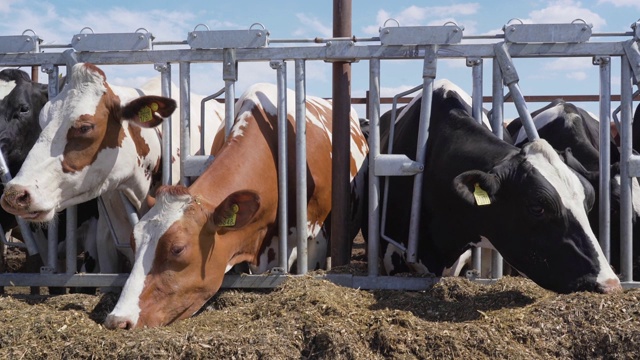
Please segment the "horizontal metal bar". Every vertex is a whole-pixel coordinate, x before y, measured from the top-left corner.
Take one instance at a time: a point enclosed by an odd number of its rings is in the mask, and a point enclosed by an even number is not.
[[[200,176],[213,161],[215,156],[207,155],[191,155],[186,158],[183,164],[184,175],[190,177]]]
[[[138,64],[153,64],[161,62],[223,62],[223,49],[174,49],[172,50],[129,51],[79,52],[77,56],[79,62],[89,62],[99,65]],[[606,56],[620,56],[624,54],[622,42],[589,42],[574,44],[511,44],[508,49],[512,58],[541,57],[590,57],[595,55]],[[277,47],[254,49],[236,49],[236,61],[294,60],[299,59],[324,61],[329,51],[332,58],[338,56],[325,46]],[[390,59],[423,59],[425,47],[403,46],[362,45],[355,43],[353,46],[343,47],[339,57],[357,60],[365,60],[373,58]],[[41,53],[0,54],[0,66],[25,66],[46,64],[65,65],[65,59],[61,53]],[[493,44],[456,44],[454,45],[441,45],[437,54],[439,58],[454,58],[469,57],[490,58],[494,56]]]
[[[382,154],[375,157],[374,170],[374,174],[377,176],[410,176],[418,174],[424,170],[424,165],[418,162],[412,160],[404,154]]]
[[[114,286],[123,287],[129,274],[49,274],[27,273],[4,273],[0,275],[0,286],[49,286],[72,287],[103,287]]]

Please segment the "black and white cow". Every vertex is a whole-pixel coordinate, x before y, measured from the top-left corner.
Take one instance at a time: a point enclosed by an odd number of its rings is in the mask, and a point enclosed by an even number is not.
[[[599,121],[597,116],[573,104],[558,99],[531,114],[540,137],[546,140],[570,162],[573,156],[586,171],[580,171],[590,181],[596,193],[596,200],[594,206],[588,214],[591,226],[595,234],[599,235],[599,148],[600,144]],[[611,175],[610,195],[611,223],[610,229],[611,249],[611,263],[615,269],[620,269],[620,237],[621,233],[620,224],[620,181],[619,164],[621,156],[613,136],[610,147]],[[515,145],[521,147],[529,141],[519,118],[514,120],[506,128],[511,133]],[[633,192],[633,224],[640,224],[640,188],[637,179],[632,179]],[[640,231],[634,231],[633,239],[634,259],[640,255]],[[640,277],[640,268],[634,267],[634,278]],[[574,165],[574,169],[579,167]]]
[[[431,120],[423,180],[422,207],[419,224],[418,264],[410,266],[415,270],[420,270],[439,275],[459,257],[468,247],[486,237],[512,266],[541,286],[557,292],[588,290],[608,293],[621,290],[620,281],[607,262],[588,223],[586,211],[593,203],[593,190],[589,184],[568,168],[555,151],[545,140],[534,141],[521,149],[497,138],[470,116],[470,109],[462,97],[467,95],[452,83],[444,80],[434,84]],[[408,238],[411,194],[413,177],[390,177],[386,231],[391,238],[403,242]],[[418,96],[400,112],[395,126],[394,151],[415,158],[421,100]],[[393,256],[397,249],[383,241],[382,255],[384,265],[388,272],[410,269],[401,257]],[[382,148],[386,149],[389,133],[383,132],[381,139]]]

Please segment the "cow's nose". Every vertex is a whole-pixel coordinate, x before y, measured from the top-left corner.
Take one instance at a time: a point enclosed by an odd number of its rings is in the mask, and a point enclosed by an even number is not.
[[[5,210],[9,211],[13,209],[18,210],[27,210],[30,206],[32,201],[31,196],[28,190],[24,187],[17,185],[9,186],[6,187],[2,197],[2,206]]]
[[[613,278],[615,279],[609,279],[600,284],[599,285],[598,291],[605,294],[621,292],[623,291],[623,289],[620,282],[618,278]]]
[[[117,329],[131,330],[134,326],[134,322],[125,317],[117,316],[109,314],[106,319],[104,323],[105,327],[112,330]]]

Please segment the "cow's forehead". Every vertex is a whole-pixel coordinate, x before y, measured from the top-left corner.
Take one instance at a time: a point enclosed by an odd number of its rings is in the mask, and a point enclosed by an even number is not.
[[[0,80],[0,100],[1,100],[5,97],[14,89],[16,85],[16,81],[13,80],[9,81]]]
[[[524,148],[526,155],[527,161],[531,163],[536,170],[554,187],[559,194],[565,207],[569,208],[575,211],[584,212],[575,207],[583,208],[583,204],[585,197],[584,189],[582,184],[575,173],[569,169],[566,165],[560,158],[555,150],[543,139],[540,139],[531,143]]]
[[[137,248],[154,243],[156,245],[161,236],[166,233],[171,226],[183,216],[185,209],[192,203],[192,197],[187,194],[177,195],[169,194],[165,194],[157,198],[156,204],[148,211],[134,228],[134,235]]]

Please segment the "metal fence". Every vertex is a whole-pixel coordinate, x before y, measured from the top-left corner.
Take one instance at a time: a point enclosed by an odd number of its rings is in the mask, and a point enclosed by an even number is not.
[[[239,62],[270,62],[279,90],[279,104],[284,105],[287,64],[294,63],[296,104],[303,105],[305,97],[306,79],[305,64],[310,61],[341,62],[365,61],[369,63],[369,88],[367,105],[370,122],[369,189],[369,240],[366,253],[371,260],[379,256],[381,196],[379,176],[416,176],[413,199],[419,199],[424,151],[416,160],[385,154],[380,148],[380,65],[382,61],[405,60],[422,61],[421,86],[425,91],[418,148],[426,149],[431,93],[439,59],[464,59],[471,69],[473,117],[480,121],[483,101],[489,99],[482,94],[484,61],[492,60],[491,122],[496,136],[502,136],[506,85],[530,140],[538,137],[520,87],[518,74],[512,58],[591,57],[600,70],[599,104],[600,128],[600,169],[600,241],[607,257],[613,251],[621,251],[621,279],[626,287],[637,286],[632,277],[632,226],[631,177],[640,176],[640,157],[631,153],[631,126],[633,106],[633,88],[640,78],[640,22],[633,23],[629,32],[613,34],[592,34],[590,26],[578,20],[570,24],[506,24],[503,35],[487,36],[463,36],[463,28],[451,22],[442,26],[381,27],[379,37],[369,38],[295,39],[269,39],[268,31],[259,25],[246,30],[212,31],[208,29],[189,32],[185,41],[156,41],[146,29],[124,34],[96,34],[83,30],[72,38],[71,45],[42,47],[36,34],[0,37],[0,67],[41,66],[48,75],[51,95],[57,91],[58,68],[80,62],[88,62],[100,65],[149,64],[161,73],[164,94],[170,97],[171,65],[178,64],[181,101],[181,153],[181,181],[186,183],[189,176],[197,176],[211,159],[207,156],[189,156],[189,127],[193,123],[189,110],[191,63],[220,63],[225,84],[226,130],[228,134],[232,121]],[[620,209],[622,226],[621,249],[610,249],[609,223],[618,219],[609,219],[609,123],[611,119],[611,58],[620,58],[621,89],[620,94],[621,151],[623,158],[621,165],[622,184]],[[0,286],[122,286],[128,274],[75,274],[75,240],[68,236],[67,273],[55,273],[55,258],[44,259],[47,265],[40,274],[0,274]],[[438,278],[381,276],[377,261],[368,261],[368,275],[328,274],[322,276],[341,285],[367,289],[426,289],[436,282]],[[272,287],[280,283],[288,274],[275,273],[270,275],[226,276],[222,287]],[[418,241],[416,228],[421,202],[412,203],[411,236],[405,249],[408,262],[415,261]],[[306,214],[306,172],[298,170],[297,214]],[[169,174],[169,143],[163,146],[164,174]],[[494,255],[494,278],[501,276],[499,255]],[[298,221],[298,239],[306,239],[305,226]],[[306,147],[303,137],[296,139],[296,149],[303,152]],[[286,217],[280,216],[279,231],[287,230]],[[306,241],[299,241],[298,254],[306,254]],[[305,106],[297,106],[297,118],[305,118]],[[287,189],[286,176],[280,176],[279,189]],[[49,234],[49,249],[54,249],[58,242]],[[0,165],[4,181],[10,177],[5,166]],[[304,122],[298,122],[297,133],[304,133]],[[37,253],[29,239],[29,254]],[[279,111],[279,121],[284,121],[284,111]],[[479,267],[479,259],[475,256],[474,266]],[[68,227],[75,226],[73,216]],[[287,251],[284,242],[279,251]],[[134,210],[130,221],[136,222]],[[166,177],[162,180],[167,183],[172,181]],[[609,40],[614,37],[624,40]]]

